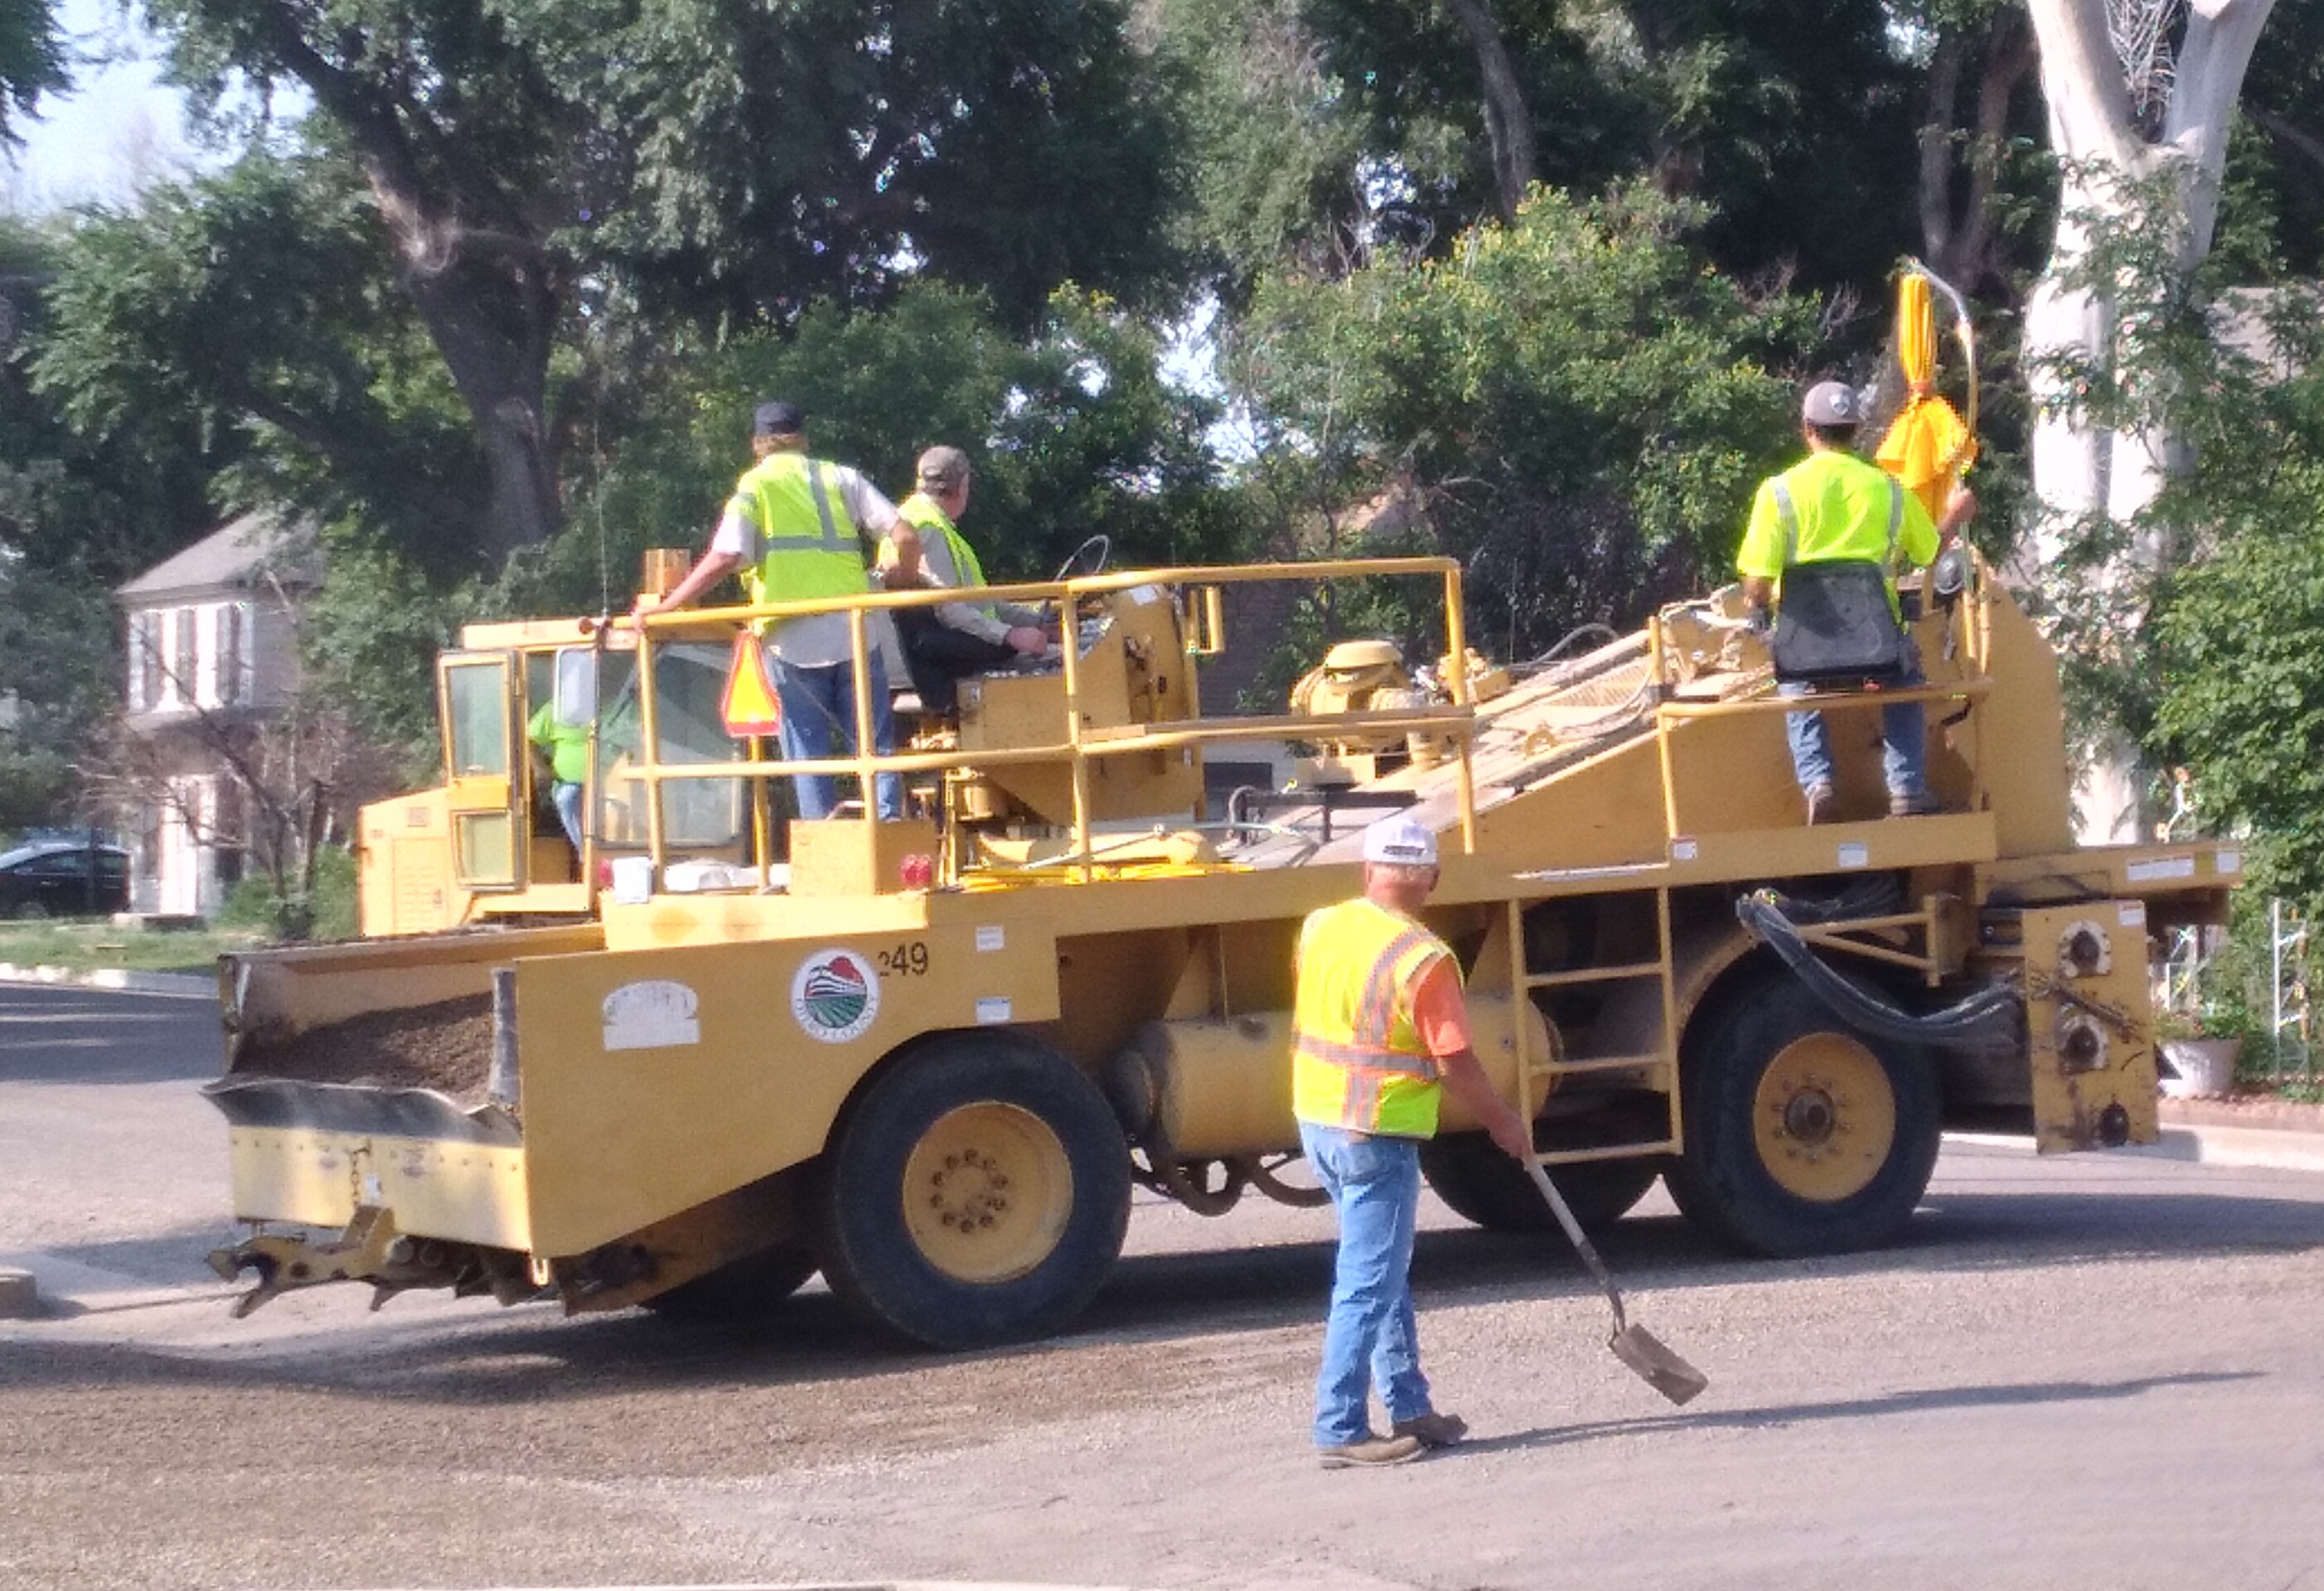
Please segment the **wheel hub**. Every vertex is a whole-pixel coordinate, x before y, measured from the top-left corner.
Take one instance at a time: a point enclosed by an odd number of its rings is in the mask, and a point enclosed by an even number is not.
[[[1877,1056],[1853,1036],[1821,1031],[1795,1039],[1771,1058],[1756,1090],[1753,1135],[1760,1163],[1781,1188],[1803,1200],[1828,1203],[1846,1200],[1868,1188],[1886,1163],[1895,1142],[1896,1106],[1895,1093]]]
[[[954,1108],[930,1124],[906,1160],[901,1190],[907,1228],[922,1257],[937,1271],[956,1281],[985,1285],[1010,1281],[1033,1271],[1056,1249],[1072,1211],[1073,1178],[1064,1145],[1048,1124],[1019,1107],[998,1101],[982,1101]]]

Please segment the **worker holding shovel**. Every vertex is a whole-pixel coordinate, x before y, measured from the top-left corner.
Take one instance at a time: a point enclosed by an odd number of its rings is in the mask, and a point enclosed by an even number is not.
[[[1458,1416],[1434,1412],[1420,1364],[1408,1275],[1420,1195],[1419,1144],[1435,1134],[1442,1092],[1449,1086],[1506,1153],[1529,1163],[1534,1152],[1529,1126],[1497,1094],[1472,1051],[1459,966],[1449,947],[1416,917],[1437,881],[1436,836],[1408,814],[1378,821],[1365,833],[1362,895],[1309,915],[1299,938],[1294,1045],[1294,1104],[1305,1154],[1333,1202],[1341,1231],[1313,1436],[1325,1468],[1402,1463],[1462,1439],[1467,1427]],[[1371,1431],[1368,1406],[1375,1383],[1392,1422],[1388,1436]]]

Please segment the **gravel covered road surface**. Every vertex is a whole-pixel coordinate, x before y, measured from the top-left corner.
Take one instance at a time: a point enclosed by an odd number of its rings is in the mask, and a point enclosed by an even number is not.
[[[935,1357],[870,1340],[816,1284],[758,1329],[680,1327],[638,1313],[566,1320],[550,1306],[404,1297],[372,1315],[360,1288],[295,1293],[236,1323],[199,1255],[228,1236],[223,1125],[193,1091],[217,1067],[215,1018],[200,1003],[13,989],[0,992],[0,1263],[34,1270],[57,1314],[0,1325],[0,1586],[469,1586],[937,1580],[1288,1591],[1549,1587],[2083,1587],[2324,1588],[2324,1176],[1951,1145],[1905,1245],[1877,1255],[1803,1263],[1736,1262],[1706,1248],[1656,1192],[1606,1245],[1640,1320],[1712,1378],[1696,1403],[1674,1411],[1605,1352],[1606,1306],[1558,1243],[1473,1233],[1432,1203],[1416,1266],[1425,1351],[1440,1404],[1469,1418],[1475,1439],[1424,1463],[1371,1474],[1316,1470],[1305,1430],[1330,1255],[1330,1216],[1253,1204],[1213,1222],[1141,1199],[1117,1277],[1071,1338],[1015,1350]]]

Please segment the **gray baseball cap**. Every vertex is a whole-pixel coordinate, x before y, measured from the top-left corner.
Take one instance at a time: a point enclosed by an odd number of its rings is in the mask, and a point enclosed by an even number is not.
[[[1863,418],[1863,409],[1858,392],[1845,382],[1828,381],[1811,386],[1804,397],[1802,411],[1803,421],[1812,426],[1852,426],[1859,424]]]

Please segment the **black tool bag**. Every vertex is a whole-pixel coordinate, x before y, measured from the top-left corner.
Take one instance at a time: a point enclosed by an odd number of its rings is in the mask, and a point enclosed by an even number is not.
[[[1837,685],[1896,683],[1906,675],[1906,639],[1890,605],[1886,578],[1882,565],[1869,561],[1832,561],[1794,565],[1785,570],[1770,647],[1775,676],[1780,682]]]

